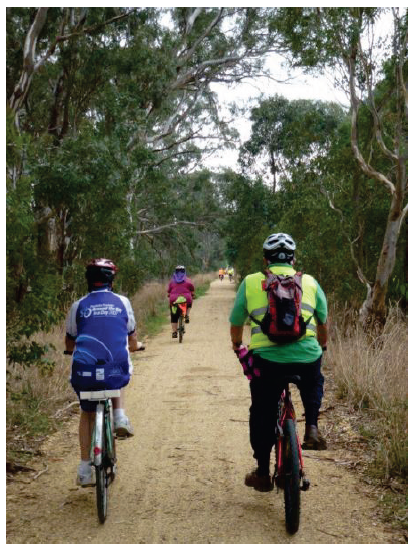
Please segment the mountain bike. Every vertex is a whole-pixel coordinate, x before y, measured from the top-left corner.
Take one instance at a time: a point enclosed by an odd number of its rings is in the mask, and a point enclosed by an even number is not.
[[[178,331],[179,343],[182,343],[183,339],[183,336],[185,332],[185,318],[187,314],[187,304],[185,296],[178,296],[173,304],[180,310],[179,314],[178,323]]]
[[[114,431],[114,424],[112,403],[111,399],[120,397],[120,390],[100,390],[96,391],[80,391],[80,399],[98,402],[95,417],[95,421],[91,441],[91,463],[95,467],[96,481],[96,490],[97,512],[100,523],[104,523],[107,516],[109,496],[109,486],[114,481],[116,465],[116,451]]]
[[[297,383],[301,380],[299,376],[293,376],[284,378],[284,389],[279,400],[276,429],[275,458],[275,470],[273,476],[273,481],[278,491],[284,489],[285,517],[286,529],[291,535],[298,531],[300,519],[300,491],[307,491],[310,486],[310,481],[306,478],[305,473],[301,450],[301,446],[296,426],[296,416],[289,388],[289,383]]]

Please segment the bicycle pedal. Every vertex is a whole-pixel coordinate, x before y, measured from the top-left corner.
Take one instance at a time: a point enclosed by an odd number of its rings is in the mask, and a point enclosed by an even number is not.
[[[302,486],[299,488],[303,491],[305,491],[309,490],[310,486],[310,481],[307,479],[303,479],[302,482]]]

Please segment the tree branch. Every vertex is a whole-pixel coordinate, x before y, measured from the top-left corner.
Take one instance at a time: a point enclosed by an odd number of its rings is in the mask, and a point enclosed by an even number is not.
[[[341,230],[343,234],[349,243],[350,247],[350,251],[351,257],[356,267],[359,280],[367,287],[367,297],[371,292],[371,284],[365,275],[356,257],[354,249],[354,245],[360,238],[362,234],[362,227],[360,227],[359,234],[354,240],[352,240],[345,229],[345,222],[344,215],[341,209],[335,207],[334,203],[329,195],[328,191],[321,186],[320,190],[323,195],[327,198],[330,208],[336,212],[339,216],[341,221]]]
[[[349,57],[345,59],[349,74],[350,102],[351,100],[351,144],[354,155],[359,164],[362,171],[368,176],[375,179],[384,185],[392,196],[395,192],[395,187],[393,183],[381,173],[376,170],[364,160],[358,145],[358,110],[360,102],[356,92],[355,74],[356,70],[356,51],[353,46]]]
[[[196,50],[196,49],[202,42],[211,32],[213,28],[217,25],[221,18],[224,10],[224,8],[221,8],[219,14],[214,18],[205,31],[195,42],[194,44],[187,52],[180,61],[181,63],[185,63],[192,57]],[[194,13],[199,9],[200,10],[197,15],[201,14],[202,8],[198,8]],[[191,28],[190,26],[189,31],[187,27],[187,34],[189,34]],[[192,23],[192,27],[195,20],[197,16],[196,15]]]
[[[22,105],[24,100],[27,95],[33,75],[35,71],[35,57],[37,41],[46,21],[48,8],[39,8],[29,31],[26,37],[23,50],[23,68],[21,76],[11,96],[9,104],[14,113],[17,113]]]
[[[184,221],[178,221],[171,223],[160,226],[159,227],[146,230],[141,230],[136,233],[143,235],[144,235],[148,234],[159,233],[165,229],[182,225],[201,226],[205,226],[205,223],[194,222]]]

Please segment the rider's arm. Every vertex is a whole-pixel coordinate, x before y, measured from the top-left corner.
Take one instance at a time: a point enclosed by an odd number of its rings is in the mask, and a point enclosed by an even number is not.
[[[321,287],[317,284],[317,294],[316,313],[318,326],[317,329],[317,339],[321,347],[326,349],[328,336],[327,303],[326,297]]]
[[[76,317],[79,301],[75,301],[77,302],[73,303],[67,316],[66,323],[65,349],[68,352],[72,353],[75,349],[75,345],[77,334],[77,328]]]
[[[73,352],[75,348],[75,340],[71,337],[67,335],[65,337],[65,350],[68,352]]]
[[[320,345],[323,348],[327,346],[327,338],[328,332],[327,327],[327,323],[323,324],[318,324],[317,331],[317,338]]]
[[[244,325],[248,315],[245,292],[245,280],[243,280],[237,292],[233,308],[230,315],[229,320],[231,325],[230,329],[230,333],[233,349],[235,350],[239,348],[242,342]]]
[[[239,326],[231,325],[230,328],[230,333],[232,345],[233,350],[238,350],[240,347],[242,343],[243,332],[244,326]]]

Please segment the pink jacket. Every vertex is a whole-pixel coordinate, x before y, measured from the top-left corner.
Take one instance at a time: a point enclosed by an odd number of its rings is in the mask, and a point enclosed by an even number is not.
[[[184,282],[180,283],[177,283],[171,279],[167,290],[169,298],[170,303],[172,303],[181,295],[185,297],[188,305],[192,305],[192,296],[194,292],[194,286],[192,282],[189,278],[186,278]]]

